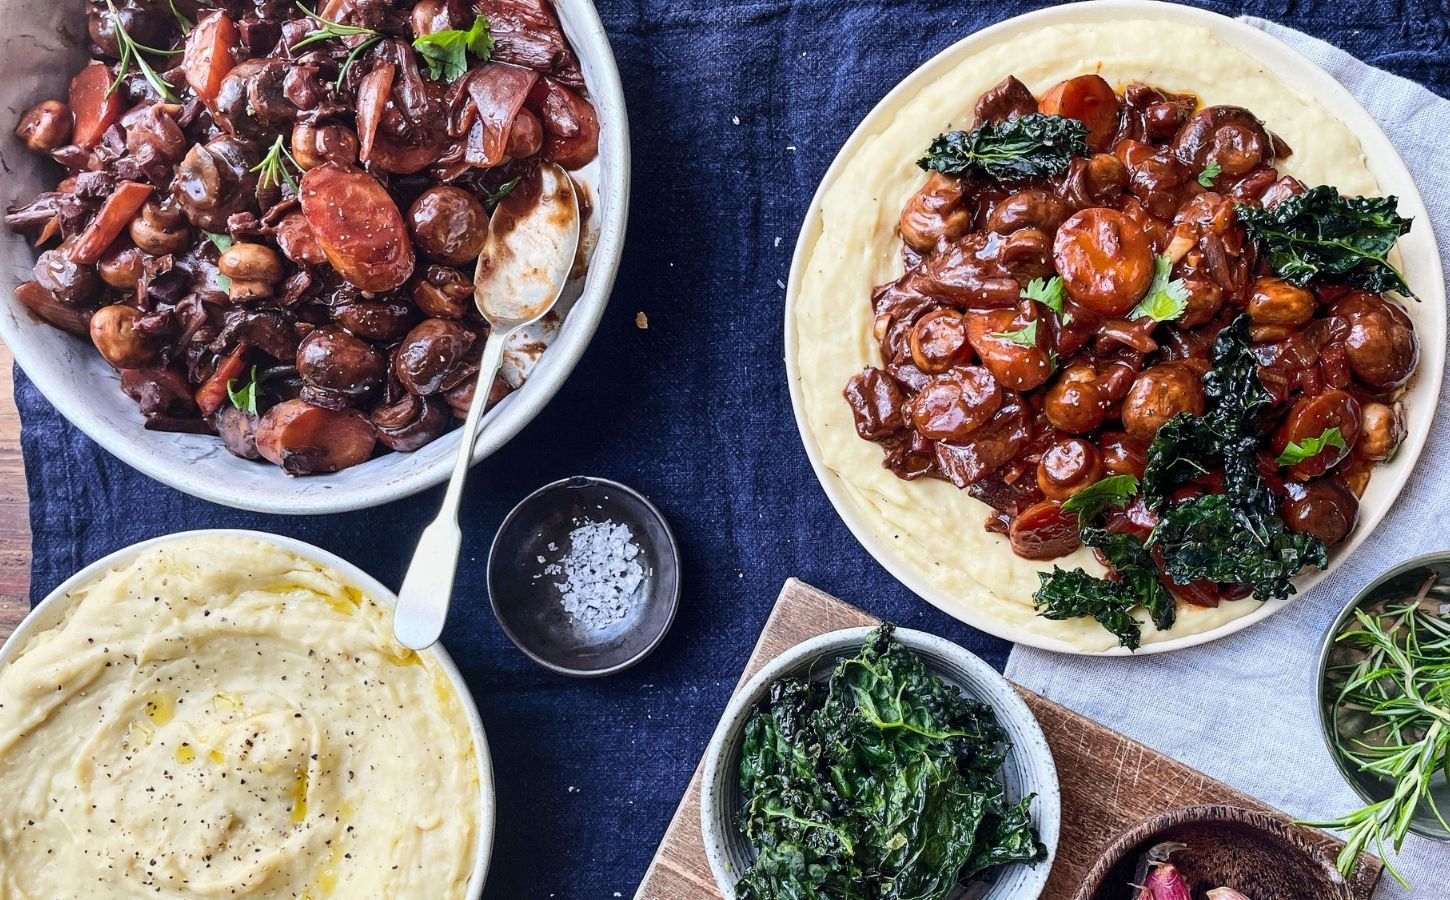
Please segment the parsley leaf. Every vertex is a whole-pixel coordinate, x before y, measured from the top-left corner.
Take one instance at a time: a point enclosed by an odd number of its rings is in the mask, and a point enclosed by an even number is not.
[[[1238,219],[1264,259],[1279,276],[1301,288],[1316,278],[1323,278],[1377,293],[1394,290],[1408,297],[1414,297],[1402,274],[1388,262],[1388,255],[1398,238],[1409,231],[1413,221],[1398,214],[1396,197],[1342,197],[1335,187],[1322,185],[1286,199],[1269,209],[1237,206]]]
[[[1019,293],[1022,298],[1033,300],[1062,315],[1064,309],[1065,293],[1065,284],[1061,276],[1054,276],[1050,279],[1035,278]]]
[[[1331,427],[1326,429],[1317,437],[1311,437],[1302,442],[1290,441],[1276,460],[1280,466],[1291,466],[1314,457],[1330,446],[1339,450],[1347,450],[1347,445],[1340,428]]]
[[[1108,508],[1120,508],[1126,505],[1139,490],[1139,480],[1131,474],[1121,474],[1106,477],[1075,493],[1060,505],[1063,511],[1077,514],[1081,522],[1090,523]]]
[[[1222,167],[1216,162],[1210,161],[1203,169],[1197,179],[1198,183],[1205,188],[1212,188],[1215,182],[1222,172]]]
[[[234,387],[237,379],[230,379],[226,387],[228,395],[233,405],[240,410],[254,415],[258,413],[257,395],[260,382],[255,364],[251,369],[249,380],[239,388]]]
[[[414,49],[422,56],[428,67],[430,78],[452,81],[462,76],[469,68],[468,57],[470,53],[477,58],[486,61],[493,51],[494,41],[488,19],[481,15],[475,17],[473,24],[468,30],[450,29],[418,36],[413,42]]]
[[[234,243],[233,238],[227,233],[204,232],[209,241],[221,252],[228,250]]]
[[[1129,318],[1149,317],[1155,322],[1172,321],[1181,316],[1187,307],[1188,291],[1186,284],[1180,279],[1171,279],[1172,262],[1167,255],[1157,255],[1155,259],[1154,277],[1145,296],[1129,314]]]
[[[1033,348],[1037,347],[1037,330],[1038,322],[1034,320],[1019,330],[1007,332],[993,332],[988,335],[991,337],[1001,339],[1026,347]]]
[[[999,181],[1025,177],[1046,177],[1060,174],[1066,170],[1072,157],[1089,155],[1086,125],[1076,119],[1033,113],[1008,122],[986,124],[969,131],[956,131],[938,135],[918,164],[923,169],[958,175],[974,173]]]

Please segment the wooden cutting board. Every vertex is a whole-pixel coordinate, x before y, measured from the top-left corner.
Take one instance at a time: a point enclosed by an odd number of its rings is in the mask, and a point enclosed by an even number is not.
[[[1149,816],[1176,807],[1205,804],[1231,805],[1283,815],[1254,799],[1025,689],[1017,688],[1036,716],[1052,749],[1061,784],[1062,816],[1058,855],[1042,899],[1070,900],[1101,852],[1123,830]],[[636,900],[718,900],[720,896],[705,856],[700,829],[700,771],[698,767],[637,893]],[[876,618],[792,578],[786,582],[736,689],[773,657],[806,639],[837,629],[879,624]],[[1381,874],[1381,861],[1365,854],[1352,884],[1356,897],[1368,900]],[[1329,858],[1337,855],[1343,843],[1326,833],[1305,828],[1306,836],[1322,845]]]
[[[28,610],[29,567],[31,554],[25,477],[19,442],[20,422],[13,401],[13,381],[12,358],[8,348],[0,343],[0,641],[6,639]]]

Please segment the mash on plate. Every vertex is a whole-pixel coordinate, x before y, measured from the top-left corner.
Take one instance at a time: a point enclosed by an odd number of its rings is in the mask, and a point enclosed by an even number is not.
[[[794,353],[805,422],[857,523],[917,576],[916,581],[957,602],[967,620],[992,620],[1014,634],[1043,636],[1082,650],[1110,650],[1116,639],[1090,618],[1052,622],[1035,614],[1032,600],[1040,570],[1052,566],[1014,556],[1006,538],[982,529],[989,507],[943,480],[902,481],[881,465],[881,448],[857,437],[842,387],[865,366],[880,364],[870,302],[872,287],[898,278],[903,273],[897,224],[901,208],[927,177],[915,163],[939,132],[971,127],[975,99],[1006,76],[1015,75],[1039,97],[1062,79],[1095,71],[1119,89],[1135,81],[1198,95],[1203,103],[1247,106],[1295,151],[1279,168],[1309,184],[1333,184],[1346,194],[1379,194],[1357,138],[1329,109],[1289,88],[1248,55],[1218,40],[1207,29],[1175,23],[1143,20],[1039,28],[960,59],[933,79],[914,80],[890,97],[870,133],[856,135],[820,192],[820,220],[807,222],[793,298]],[[1201,633],[1253,611],[1259,602],[1248,598],[1209,609],[1183,604],[1171,633],[1144,627],[1143,643]],[[1090,550],[1082,549],[1055,564],[1103,573]]]
[[[72,593],[70,613],[58,627],[35,636],[0,676],[0,898],[34,900],[117,898],[464,898],[479,827],[480,780],[468,717],[437,661],[395,645],[386,611],[325,567],[264,541],[206,535],[157,546]]]

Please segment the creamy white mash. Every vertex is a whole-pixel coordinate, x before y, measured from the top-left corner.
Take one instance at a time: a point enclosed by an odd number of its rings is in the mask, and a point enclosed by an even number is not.
[[[63,624],[36,636],[0,674],[0,898],[7,900],[86,900],[132,898],[337,898],[341,899],[464,898],[478,837],[481,783],[467,714],[438,662],[395,645],[387,612],[331,570],[261,540],[205,535],[160,545],[75,591]]]
[[[806,421],[825,464],[877,540],[939,594],[954,598],[965,618],[994,621],[1005,634],[1053,639],[1080,650],[1099,651],[1116,647],[1116,639],[1091,620],[1049,621],[1035,614],[1031,598],[1038,585],[1038,571],[1052,566],[1015,557],[1006,539],[981,528],[989,508],[948,483],[933,478],[904,482],[882,466],[880,447],[857,437],[842,389],[852,374],[882,362],[872,333],[871,289],[902,274],[897,225],[902,206],[926,179],[916,161],[937,133],[971,126],[976,98],[1008,75],[1015,75],[1039,96],[1064,78],[1096,71],[1119,89],[1135,81],[1198,95],[1206,105],[1229,104],[1250,108],[1295,151],[1279,168],[1310,184],[1333,184],[1347,194],[1379,194],[1356,136],[1329,109],[1295,92],[1253,59],[1199,27],[1145,20],[1091,25],[1045,27],[1004,41],[959,61],[948,73],[896,98],[879,127],[856,146],[822,189],[819,221],[807,221],[804,262],[793,298],[796,361]],[[1255,610],[1259,602],[1247,598],[1212,609],[1181,605],[1177,624],[1169,633],[1145,626],[1143,643],[1201,633]],[[1091,551],[1083,549],[1056,564],[1102,572]]]

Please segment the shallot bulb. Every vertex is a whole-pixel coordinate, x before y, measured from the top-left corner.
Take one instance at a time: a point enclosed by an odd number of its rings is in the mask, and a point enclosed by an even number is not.
[[[1137,900],[1193,900],[1186,881],[1178,870],[1170,862],[1154,863],[1149,870]]]
[[[1173,853],[1186,848],[1186,844],[1175,842],[1164,842],[1151,847],[1139,864],[1134,882],[1139,888],[1134,900],[1192,900],[1187,884],[1181,873],[1168,860]]]

